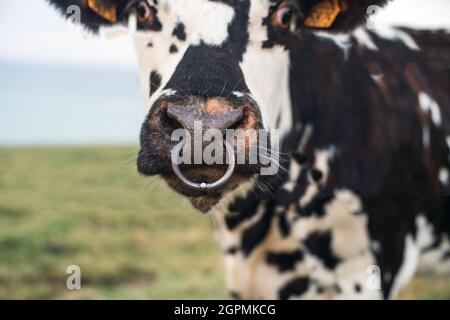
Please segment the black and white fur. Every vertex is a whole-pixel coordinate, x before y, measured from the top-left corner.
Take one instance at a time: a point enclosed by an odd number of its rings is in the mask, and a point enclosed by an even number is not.
[[[149,111],[158,99],[185,94],[230,97],[250,96],[259,106],[264,128],[280,128],[282,138],[280,174],[269,179],[255,176],[235,190],[225,193],[209,211],[213,219],[216,233],[224,252],[227,287],[232,297],[246,299],[373,299],[394,298],[418,270],[446,273],[450,272],[450,213],[449,186],[450,152],[450,37],[447,31],[429,32],[395,28],[384,34],[354,26],[363,19],[364,9],[374,1],[360,1],[348,25],[341,21],[340,34],[323,31],[302,30],[299,37],[286,39],[286,35],[275,32],[267,21],[279,1],[271,0],[236,1],[232,0],[148,0],[156,10],[160,28],[140,27],[134,34],[146,107]],[[216,64],[218,52],[231,52],[229,60]],[[83,21],[91,29],[111,25],[103,20],[93,24]],[[53,1],[61,8],[74,1]]]

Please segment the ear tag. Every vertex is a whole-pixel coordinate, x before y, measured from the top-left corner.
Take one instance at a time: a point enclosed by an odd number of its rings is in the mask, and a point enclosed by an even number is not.
[[[116,6],[113,1],[109,0],[87,0],[87,4],[90,9],[106,20],[112,23],[116,22],[117,20],[117,13]]]
[[[329,28],[331,27],[342,10],[338,0],[323,0],[312,8],[308,16],[304,21],[304,25],[308,27],[319,28]]]

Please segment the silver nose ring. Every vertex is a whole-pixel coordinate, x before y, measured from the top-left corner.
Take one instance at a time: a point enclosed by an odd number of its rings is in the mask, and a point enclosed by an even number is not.
[[[173,171],[182,182],[190,188],[203,191],[212,190],[219,188],[225,184],[231,177],[235,169],[235,158],[234,149],[228,141],[224,141],[225,148],[228,156],[229,162],[227,170],[223,176],[219,179],[213,183],[201,182],[197,183],[190,180],[184,176],[179,167],[179,163],[181,163],[180,154],[181,149],[184,147],[184,144],[180,144],[175,147],[172,151],[171,159],[172,167]]]

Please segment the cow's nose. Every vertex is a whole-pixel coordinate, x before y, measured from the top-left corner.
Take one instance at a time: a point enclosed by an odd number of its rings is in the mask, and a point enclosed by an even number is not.
[[[193,133],[195,123],[200,121],[203,130],[214,129],[218,129],[224,134],[226,129],[230,128],[239,123],[243,120],[244,110],[242,106],[234,106],[226,102],[226,100],[218,98],[210,98],[208,99],[194,99],[184,104],[169,103],[167,110],[168,117],[176,121],[185,129]]]

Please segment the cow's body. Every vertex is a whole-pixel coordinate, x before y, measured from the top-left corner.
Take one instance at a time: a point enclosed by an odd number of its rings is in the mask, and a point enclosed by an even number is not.
[[[418,269],[450,272],[450,203],[449,196],[450,90],[450,35],[445,32],[427,32],[393,29],[382,35],[361,28],[348,32],[363,20],[370,0],[338,0],[347,7],[326,31],[344,31],[338,35],[299,27],[299,32],[292,33],[292,25],[307,23],[305,17],[314,16],[315,5],[337,3],[337,0],[215,0],[141,0],[93,1],[67,0],[50,0],[63,10],[75,1],[89,14],[82,16],[82,23],[91,29],[129,22],[129,16],[138,15],[138,32],[135,36],[146,107],[149,111],[142,130],[138,169],[145,175],[162,175],[172,188],[188,197],[195,206],[213,217],[216,232],[224,251],[227,285],[231,294],[238,298],[270,299],[305,298],[352,298],[375,299],[394,297]],[[229,184],[221,189],[204,192],[187,188],[173,173],[170,165],[171,133],[177,127],[188,128],[195,112],[197,118],[205,114],[212,126],[221,124],[220,115],[236,111],[235,105],[244,106],[243,121],[234,123],[236,129],[278,128],[282,139],[280,151],[281,165],[277,176],[263,176],[243,170],[235,173]],[[213,166],[194,168],[186,166],[191,179],[218,179],[221,171]],[[376,4],[383,5],[387,1],[377,0]]]
[[[449,147],[447,141],[450,128],[449,72],[450,64],[450,36],[444,32],[396,31],[398,39],[388,40],[374,33],[358,30],[355,35],[365,35],[363,43],[353,36],[325,38],[313,35],[292,51],[291,88],[294,118],[293,129],[284,144],[283,152],[290,154],[288,168],[281,178],[262,182],[270,186],[270,190],[245,191],[236,199],[224,199],[223,209],[213,210],[218,232],[225,251],[228,286],[235,296],[243,298],[382,298],[395,297],[401,287],[411,279],[420,264],[424,270],[450,271],[449,214]],[[377,290],[374,275],[381,270],[381,290]],[[340,45],[342,40],[351,45],[346,53]]]

